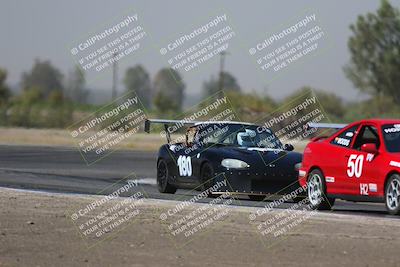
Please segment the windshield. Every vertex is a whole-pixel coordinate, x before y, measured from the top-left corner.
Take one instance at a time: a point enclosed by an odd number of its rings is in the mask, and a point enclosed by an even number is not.
[[[209,144],[217,144],[230,146],[247,147],[254,147],[278,149],[282,149],[282,144],[277,137],[273,134],[271,130],[260,127],[253,125],[250,126],[237,124],[208,124],[199,126],[199,130],[196,137],[196,141],[202,145]]]
[[[387,124],[382,126],[382,130],[385,144],[386,147],[388,152],[397,153],[395,152],[400,152],[400,124]]]

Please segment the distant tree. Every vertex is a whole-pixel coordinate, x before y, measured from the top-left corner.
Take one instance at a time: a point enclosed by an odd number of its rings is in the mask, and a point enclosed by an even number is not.
[[[5,82],[7,78],[7,72],[5,69],[1,69],[0,67],[0,107],[5,105],[7,102],[11,94],[10,91],[9,87],[7,86]]]
[[[19,96],[19,100],[23,106],[24,105],[29,106],[38,102],[43,98],[43,92],[41,88],[37,87],[31,87],[31,88],[24,90],[22,94]]]
[[[222,89],[227,92],[233,91],[234,92],[238,92],[242,91],[235,77],[231,74],[227,72],[223,72],[222,74],[222,78],[223,82]],[[219,78],[215,78],[213,75],[210,80],[203,83],[203,93],[205,97],[213,95],[221,90],[221,86]]]
[[[342,119],[346,111],[346,108],[343,102],[342,98],[331,92],[321,91],[315,91],[319,102],[323,108],[323,112],[326,112],[328,115],[330,120],[339,121]]]
[[[321,91],[323,90],[317,90],[310,87],[303,87],[294,92],[288,96],[282,101],[281,106],[286,105],[290,105],[291,102],[294,105],[296,105],[306,97],[311,96],[313,92],[318,100],[317,105],[322,107],[323,110],[321,110],[329,120],[334,121],[341,121],[346,112],[346,108],[341,98],[335,94],[331,92]],[[306,113],[310,112],[307,109]]]
[[[125,86],[127,92],[135,91],[138,96],[146,108],[150,108],[151,100],[151,86],[150,77],[147,71],[141,65],[137,65],[126,70],[124,81]]]
[[[158,92],[155,97],[154,100],[154,104],[157,109],[160,113],[176,113],[178,109],[178,107],[175,102],[170,100],[170,98],[165,96],[163,92]]]
[[[10,108],[10,113],[9,120],[12,125],[27,127],[43,127],[50,128],[54,127],[58,128],[62,128],[72,123],[72,107],[69,102],[64,101],[63,92],[60,90],[52,90],[45,100],[43,96],[42,89],[38,87],[33,87],[22,91],[21,94],[13,98],[11,107]]]
[[[36,118],[40,119],[40,115],[36,108],[34,107],[43,102],[43,96],[42,89],[37,87],[32,87],[26,89],[19,95],[13,99],[13,103],[11,109],[11,115],[10,120],[13,125],[27,127],[31,127],[35,126],[38,122]]]
[[[54,90],[49,94],[48,99],[49,103],[51,106],[58,107],[63,104],[63,94],[61,90]]]
[[[379,117],[386,118],[398,118],[400,115],[400,108],[394,101],[391,97],[387,97],[383,96],[385,97],[367,99],[362,101],[355,101],[351,103],[346,104],[344,120],[346,122],[351,122],[363,119],[372,118],[376,118],[379,114]]]
[[[30,72],[26,73],[23,73],[22,78],[22,87],[24,90],[28,90],[31,88],[40,88],[41,91],[44,98],[47,98],[52,90],[63,90],[62,80],[63,76],[61,72],[50,63],[50,61],[45,61],[35,60],[34,64]]]
[[[66,92],[65,94],[67,98],[74,102],[78,103],[83,104],[87,103],[87,99],[89,94],[89,92],[85,87],[85,81],[86,83],[84,72],[77,66],[76,66],[73,71],[69,72],[65,88],[66,88]]]
[[[374,13],[369,13],[364,16],[359,16],[356,23],[349,27],[353,33],[348,42],[348,46],[351,54],[351,61],[344,69],[345,73],[357,88],[371,95],[380,97],[384,95],[392,97],[397,104],[400,100],[400,36],[400,19],[399,10],[395,8],[386,0],[382,0],[380,8]]]
[[[164,68],[159,71],[156,75],[154,79],[154,87],[155,93],[154,104],[156,108],[160,111],[169,111],[175,113],[181,111],[184,95],[185,86],[179,73],[171,68]]]
[[[7,124],[7,114],[6,116],[7,110],[8,102],[11,95],[9,87],[7,86],[5,82],[7,78],[7,71],[4,69],[0,69],[0,123],[4,125],[5,124]]]
[[[48,97],[48,101],[49,107],[47,107],[45,127],[53,127],[60,128],[64,127],[71,122],[72,118],[72,111],[71,106],[68,102],[64,101],[63,91],[59,90],[53,90]]]
[[[235,115],[234,120],[245,121],[251,121],[253,122],[263,118],[268,114],[273,112],[276,108],[276,103],[272,98],[267,95],[262,96],[253,91],[253,92],[248,93],[233,91],[227,91],[226,94],[229,100],[229,107],[234,111]]]

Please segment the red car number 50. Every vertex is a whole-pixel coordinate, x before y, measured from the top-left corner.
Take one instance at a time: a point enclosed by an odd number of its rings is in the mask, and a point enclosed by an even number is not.
[[[347,175],[350,177],[356,176],[354,177],[358,178],[361,176],[362,172],[364,157],[364,155],[351,154],[348,160],[347,167],[348,167],[347,171]]]

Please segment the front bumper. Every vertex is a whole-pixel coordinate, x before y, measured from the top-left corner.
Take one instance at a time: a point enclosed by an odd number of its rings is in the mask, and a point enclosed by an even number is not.
[[[298,179],[300,186],[304,187],[305,185],[306,187],[307,181],[307,171],[305,169],[301,168],[298,173]]]
[[[254,194],[286,194],[295,190],[300,187],[297,177],[297,172],[288,172],[283,170],[279,172],[260,172],[249,169],[250,170],[226,170],[220,171],[216,177],[217,182],[226,179],[227,183],[227,188],[224,189],[231,192]]]

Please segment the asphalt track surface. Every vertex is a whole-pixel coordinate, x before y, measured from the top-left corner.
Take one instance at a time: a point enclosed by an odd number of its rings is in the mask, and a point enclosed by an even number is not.
[[[77,149],[72,148],[1,145],[0,150],[0,186],[11,188],[81,194],[109,194],[128,182],[126,176],[130,178],[136,177],[139,181],[141,188],[149,198],[173,200],[189,200],[196,192],[188,190],[178,190],[175,195],[159,193],[155,185],[156,169],[156,152],[126,151],[117,151],[97,162],[88,166]],[[333,208],[333,212],[337,213],[358,215],[394,217],[386,214],[384,205],[372,203],[357,203],[342,201],[337,201]],[[264,207],[266,202],[251,201],[244,197],[232,204],[234,205],[257,207]],[[288,208],[294,203],[285,203],[281,208]],[[131,191],[124,196],[132,195]],[[208,202],[210,198],[203,201]]]

